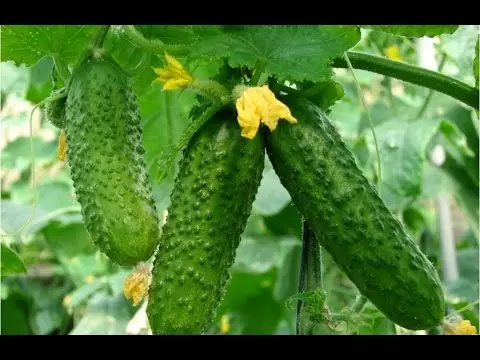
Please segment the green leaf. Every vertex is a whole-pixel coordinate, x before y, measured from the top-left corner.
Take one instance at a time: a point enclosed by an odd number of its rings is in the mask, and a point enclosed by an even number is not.
[[[33,210],[32,206],[19,204],[13,201],[7,200],[2,199],[1,210],[1,226],[2,230],[8,234],[16,232],[25,224],[29,221],[30,217],[32,214]],[[34,221],[36,217],[40,217],[47,214],[40,209],[35,209],[35,217],[30,221]]]
[[[360,40],[360,30],[355,26],[311,26],[283,25],[281,26],[236,26],[226,33],[211,37],[194,45],[190,56],[195,57],[199,55],[203,55],[215,58],[229,57],[229,64],[233,67],[245,66],[252,68],[260,64],[265,66],[265,73],[276,76],[281,80],[295,80],[299,81],[308,80],[316,82],[330,80],[332,73],[331,67],[329,63],[332,58],[339,56],[352,47]]]
[[[290,236],[272,237],[261,237],[259,236],[254,238],[250,237],[243,237],[237,252],[236,259],[233,268],[236,271],[252,273],[264,273],[273,268],[280,268],[284,262],[285,258],[294,247],[300,246],[300,241],[296,238]]]
[[[294,204],[291,202],[286,206],[279,212],[274,215],[270,216],[264,216],[263,220],[268,229],[269,230],[276,235],[290,235],[295,237],[300,238],[302,225],[301,216],[298,210]]]
[[[14,274],[21,274],[27,272],[25,265],[18,255],[12,250],[8,247],[2,242],[1,247],[1,276],[3,277],[8,276]]]
[[[444,34],[452,34],[458,29],[459,25],[361,25],[361,27],[383,32],[404,36],[411,37],[425,37],[423,36],[432,37]]]
[[[77,286],[81,286],[87,282],[91,276],[98,277],[107,274],[112,262],[103,254],[98,252],[94,254],[80,254],[70,259],[66,262],[63,265],[68,275],[75,284]]]
[[[453,188],[455,197],[459,204],[462,208],[472,229],[478,238],[479,232],[479,225],[478,221],[479,217],[479,185],[473,181],[469,175],[466,168],[460,164],[447,153],[446,159],[441,168],[449,177],[452,180],[451,185]]]
[[[403,222],[410,233],[415,240],[424,229],[426,225],[426,220],[421,208],[413,205],[404,209],[402,216]]]
[[[449,287],[449,290],[455,295],[472,302],[478,300],[479,288],[479,250],[477,246],[473,248],[469,248],[458,250],[457,253],[458,264],[460,279]]]
[[[475,154],[468,146],[466,137],[452,121],[445,119],[441,119],[439,130],[445,137],[456,149],[460,150],[460,153],[468,157],[474,157]]]
[[[196,103],[196,97],[194,93],[187,91],[162,91],[162,84],[155,83],[151,85],[147,92],[139,98],[140,113],[143,121],[143,140],[145,147],[145,157],[147,166],[153,175],[156,172],[152,168],[161,153],[170,145],[176,143],[179,139],[181,134],[186,127],[189,121],[189,113],[191,109]]]
[[[19,137],[13,141],[9,142],[5,148],[3,148],[1,155],[2,168],[7,169],[16,169],[22,172],[26,170],[30,167],[32,160],[31,146],[29,137]],[[33,137],[32,140],[34,149],[36,166],[43,165],[51,161],[56,158],[56,141],[50,141],[48,142],[39,137]]]
[[[40,58],[47,55],[60,56],[69,64],[74,63],[80,54],[88,44],[97,27],[93,25],[54,25],[50,26],[40,25],[4,25],[2,28],[2,38],[1,55],[2,61],[12,60],[19,64],[25,63],[28,66],[34,65]]]
[[[38,61],[34,66],[30,68],[30,84],[27,95],[26,94],[26,99],[34,103],[38,103],[49,95],[52,89],[52,70],[54,66],[54,59],[50,56],[45,56]]]
[[[466,150],[466,141],[464,136],[454,124],[444,119],[427,119],[420,121],[410,122],[399,119],[391,120],[375,127],[380,152],[382,171],[382,182],[379,187],[381,196],[393,212],[401,211],[406,205],[420,196],[422,189],[423,167],[425,162],[427,147],[433,136],[439,131],[447,135],[447,139],[456,146],[471,154],[471,150]],[[370,132],[367,137],[371,151],[375,150]]]
[[[91,299],[88,304],[85,314],[76,325],[69,335],[126,335],[126,327],[128,323],[133,315],[132,307],[123,295],[111,296],[106,291],[102,291],[95,294]]]
[[[265,159],[265,166],[262,179],[255,200],[253,204],[253,208],[256,213],[267,216],[271,216],[282,210],[290,201],[290,195],[282,185],[271,164],[267,156]]]
[[[254,274],[239,272],[234,272],[231,279],[228,284],[225,296],[217,312],[217,323],[222,315],[228,313],[232,329],[231,334],[272,334],[276,329],[283,318],[284,310],[284,304],[276,301],[273,295],[273,287],[277,272],[273,270],[266,273],[258,274]]]
[[[81,254],[94,254],[96,249],[87,232],[84,225],[81,223],[73,223],[65,224],[55,221],[47,225],[42,231],[43,235],[45,235],[45,240],[57,259],[62,263],[67,263],[75,257]]]
[[[25,96],[26,92],[27,92],[30,80],[30,74],[28,70],[24,65],[17,66],[11,61],[6,62],[4,58],[0,65],[0,89],[3,96],[10,94],[15,94],[21,97]],[[3,41],[3,34],[2,39]]]
[[[32,307],[31,300],[21,293],[13,293],[5,300],[1,301],[2,316],[1,317],[1,331],[2,335],[29,335],[33,333],[30,324],[29,318],[32,311]]]
[[[194,30],[195,25],[138,25],[134,27],[136,27],[142,34],[145,38],[150,39],[155,38],[160,40],[166,44],[171,45],[190,45],[197,41],[199,37],[196,34]]]
[[[475,56],[473,64],[473,71],[475,79],[475,87],[478,88],[479,88],[479,46],[480,36],[478,36],[475,48]]]
[[[287,253],[283,260],[282,264],[280,265],[278,274],[273,293],[276,300],[280,302],[284,302],[288,298],[297,293],[298,287],[299,274],[301,257],[301,246],[296,246],[291,248],[291,251]]]
[[[426,149],[429,142],[438,129],[439,120],[429,120],[413,122],[409,122],[398,120],[383,123],[375,128],[381,158],[382,176],[382,181],[379,187],[380,194],[387,205],[393,212],[397,212],[421,194],[422,174],[422,170],[426,155]],[[371,132],[367,136],[372,152],[374,149]]]
[[[343,86],[339,83],[333,80],[325,82],[319,83],[313,87],[312,83],[309,84],[315,91],[315,95],[311,96],[309,99],[327,113],[330,113],[330,109],[333,105],[344,97],[345,93]],[[305,89],[307,84],[302,84]]]
[[[70,311],[86,302],[92,295],[96,293],[100,290],[104,288],[107,282],[105,276],[90,283],[84,284],[68,295],[69,300],[66,304],[67,309]]]

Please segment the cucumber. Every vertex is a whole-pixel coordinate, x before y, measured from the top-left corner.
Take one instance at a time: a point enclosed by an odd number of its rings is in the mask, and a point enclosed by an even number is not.
[[[183,157],[171,197],[167,220],[162,230],[162,234],[152,273],[147,313],[153,334],[202,334],[213,320],[216,309],[222,298],[229,275],[229,270],[234,261],[236,252],[261,180],[265,157],[263,139],[258,136],[252,140],[241,137],[241,131],[233,111],[226,110],[217,113],[200,128],[190,140],[184,151]]]
[[[263,129],[268,156],[283,185],[315,234],[319,242],[348,277],[369,300],[392,321],[405,328],[413,330],[425,329],[439,324],[444,317],[444,297],[440,280],[435,268],[415,243],[409,237],[400,223],[392,214],[357,166],[354,157],[341,138],[339,134],[321,109],[305,99],[291,96],[281,99],[290,109],[298,124],[292,125],[281,121],[274,132]]]
[[[113,261],[120,265],[133,265],[149,259],[153,255],[159,240],[159,221],[144,160],[144,148],[142,144],[142,130],[138,107],[135,96],[122,69],[115,62],[93,59],[79,67],[73,76],[66,103],[66,133],[68,146],[67,154],[77,199],[80,204],[85,226],[94,243]]]
[[[56,127],[60,129],[65,129],[66,104],[67,98],[66,96],[59,99],[56,99],[52,101],[48,101],[45,106],[45,115],[46,119],[50,122]],[[62,89],[59,89],[52,92],[52,96],[55,96],[66,90]]]

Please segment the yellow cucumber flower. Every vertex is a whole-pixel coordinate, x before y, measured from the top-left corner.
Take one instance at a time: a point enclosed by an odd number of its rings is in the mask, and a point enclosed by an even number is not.
[[[402,57],[401,56],[399,47],[397,45],[393,45],[389,47],[388,47],[385,51],[386,56],[391,59],[394,60],[398,61],[402,61]]]
[[[260,123],[263,123],[272,131],[276,129],[279,119],[284,119],[293,124],[298,122],[292,115],[288,107],[277,99],[274,93],[269,89],[267,85],[260,87],[249,87],[244,90],[236,102],[236,107],[238,115],[237,119],[239,124],[242,128],[241,136],[251,139],[257,134]]]
[[[158,75],[157,81],[164,84],[163,90],[171,90],[182,89],[188,87],[192,83],[193,79],[192,75],[186,71],[180,62],[173,57],[165,53],[165,59],[167,63],[167,66],[162,68],[153,68],[156,75]]]
[[[223,334],[225,334],[229,332],[230,328],[230,319],[228,315],[226,314],[221,317],[220,326],[220,332]]]
[[[67,143],[66,136],[64,130],[61,130],[60,133],[57,151],[57,156],[59,160],[64,161],[66,157],[67,149]]]
[[[132,299],[134,306],[138,305],[143,298],[147,295],[148,291],[150,272],[148,267],[145,263],[140,263],[132,272],[131,274],[127,276],[124,282],[124,294],[127,299]]]
[[[454,324],[444,325],[444,330],[445,334],[450,335],[475,335],[476,333],[476,327],[472,325],[471,324],[469,320],[462,320]]]

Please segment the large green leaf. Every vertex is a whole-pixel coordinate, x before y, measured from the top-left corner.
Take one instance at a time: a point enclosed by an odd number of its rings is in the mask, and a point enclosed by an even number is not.
[[[361,25],[361,27],[383,32],[410,37],[423,37],[425,36],[432,37],[443,34],[452,34],[458,29],[459,25]]]
[[[2,41],[1,52],[2,61],[12,60],[19,64],[23,63],[29,66],[33,65],[41,58],[46,55],[59,56],[70,64],[74,63],[79,55],[88,44],[90,39],[98,27],[95,25],[53,25],[49,26],[43,25],[3,25],[1,37]]]
[[[252,68],[258,64],[265,67],[265,73],[276,76],[280,79],[290,79],[298,81],[309,80],[316,82],[330,80],[332,72],[329,62],[334,57],[340,56],[347,50],[356,45],[360,38],[360,31],[356,26],[296,25],[280,26],[232,26],[226,33],[211,37],[192,46],[191,56],[205,55],[214,58],[229,57],[229,64],[233,67],[245,66]]]
[[[25,265],[18,255],[6,245],[2,241],[1,246],[1,276],[3,277],[8,276],[14,274],[20,274],[28,272]]]

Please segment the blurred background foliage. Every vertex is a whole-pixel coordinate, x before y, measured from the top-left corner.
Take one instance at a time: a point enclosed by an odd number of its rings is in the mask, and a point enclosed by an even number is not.
[[[118,267],[97,251],[86,233],[74,194],[67,164],[57,159],[58,130],[48,123],[39,109],[33,113],[34,177],[29,137],[29,117],[33,106],[48,96],[55,84],[52,80],[53,58],[45,57],[32,67],[16,66],[10,62],[1,62],[1,230],[7,233],[16,232],[32,215],[32,203],[36,200],[35,212],[28,226],[18,233],[2,239],[1,334],[146,334],[144,306],[135,307],[123,296],[123,281],[132,269]],[[479,298],[478,219],[478,120],[475,113],[447,96],[372,73],[356,70],[356,75],[371,113],[381,152],[383,179],[380,187],[383,198],[443,275],[439,221],[435,200],[441,195],[449,197],[459,276],[454,282],[445,282],[449,311],[456,311]],[[267,160],[262,182],[232,270],[232,277],[224,299],[209,332],[217,334],[295,334],[295,310],[286,306],[286,301],[297,293],[301,247],[301,218]],[[160,84],[152,84],[153,74],[146,71],[136,81],[143,120],[147,162],[150,173],[155,174],[154,162],[160,152],[178,139],[187,122],[188,112],[196,102],[195,96],[187,91],[162,92]],[[344,86],[345,96],[333,106],[329,115],[356,156],[359,165],[371,180],[375,180],[376,156],[368,120],[349,71],[337,69],[336,80]],[[454,34],[435,37],[435,53],[443,72],[471,84],[475,83],[472,67],[479,26],[462,26]],[[353,50],[384,56],[414,64],[418,62],[415,40],[362,29],[363,39]],[[324,281],[328,305],[333,312],[351,303],[357,294],[355,287],[324,252]],[[369,304],[364,311],[372,320],[359,329],[359,334],[396,334],[402,331]],[[124,65],[135,64],[141,56],[113,36],[106,41],[115,58]],[[174,174],[160,184],[153,182],[155,196],[161,217],[168,204]],[[430,153],[439,143],[445,149],[446,161],[438,167],[430,159]],[[478,328],[478,305],[462,313]],[[200,64],[195,71],[204,74],[217,70],[219,64]],[[31,190],[35,182],[36,194]]]

